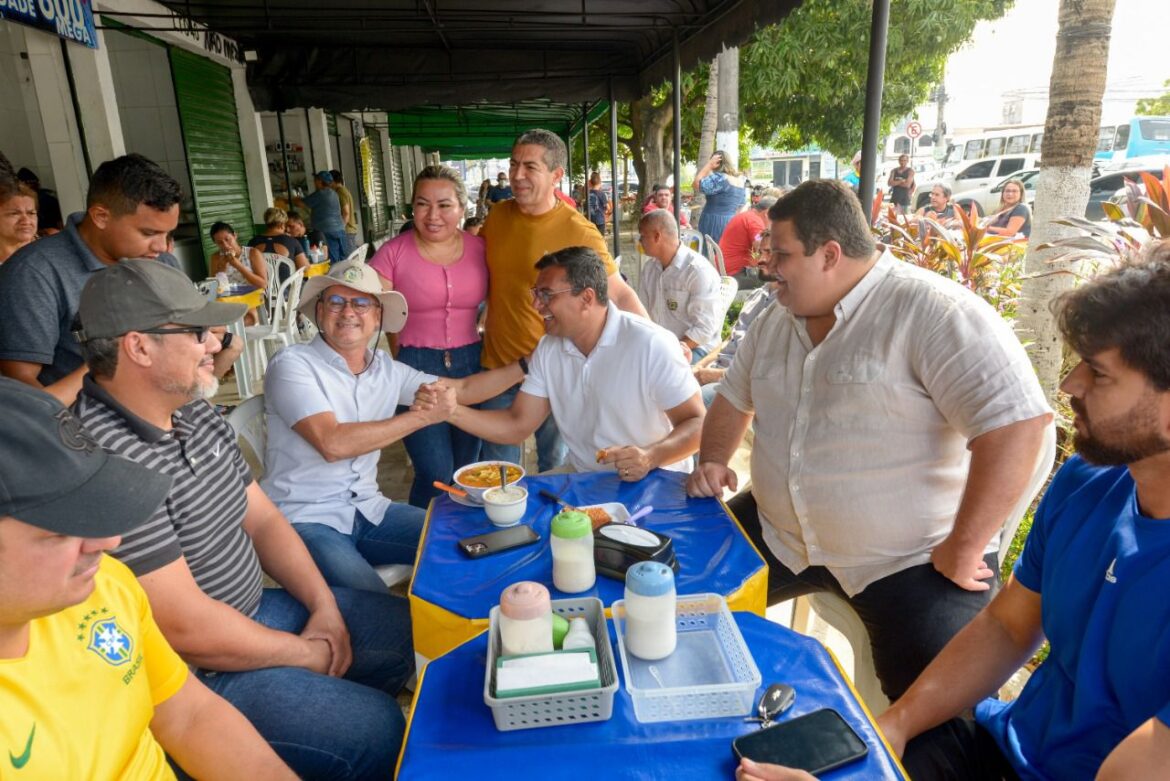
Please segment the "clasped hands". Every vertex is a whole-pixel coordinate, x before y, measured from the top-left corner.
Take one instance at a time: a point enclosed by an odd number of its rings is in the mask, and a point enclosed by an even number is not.
[[[432,383],[421,385],[416,392],[415,398],[409,410],[422,414],[429,424],[447,421],[453,413],[457,405],[456,390],[439,379]]]

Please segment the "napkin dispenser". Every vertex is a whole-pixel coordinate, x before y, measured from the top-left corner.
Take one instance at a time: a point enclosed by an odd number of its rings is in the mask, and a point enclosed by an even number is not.
[[[624,582],[626,570],[631,566],[641,561],[656,561],[671,567],[677,575],[679,567],[671,538],[648,529],[615,523],[607,523],[594,531],[594,556],[597,572],[620,581]]]

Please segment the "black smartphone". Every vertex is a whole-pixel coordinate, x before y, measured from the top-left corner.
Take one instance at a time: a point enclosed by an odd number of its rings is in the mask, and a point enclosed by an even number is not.
[[[470,558],[477,558],[539,541],[541,537],[528,525],[518,525],[492,532],[462,539],[458,541],[459,548]]]
[[[733,751],[737,759],[745,757],[754,761],[777,764],[806,771],[815,775],[840,767],[865,757],[869,748],[851,726],[834,710],[827,707],[737,738],[733,742]]]

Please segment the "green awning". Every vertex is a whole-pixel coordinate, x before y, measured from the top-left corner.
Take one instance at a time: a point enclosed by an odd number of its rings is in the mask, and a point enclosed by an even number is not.
[[[387,114],[390,139],[392,145],[418,146],[425,152],[439,152],[443,160],[506,157],[516,136],[525,131],[539,126],[571,140],[582,132],[583,116],[590,124],[608,112],[609,102],[599,101],[586,106],[557,103],[547,99],[533,99],[511,103],[493,103],[487,102],[458,106],[424,106]]]

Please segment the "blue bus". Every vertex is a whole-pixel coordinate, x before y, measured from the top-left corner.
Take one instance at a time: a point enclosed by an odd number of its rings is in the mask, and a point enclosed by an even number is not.
[[[1170,116],[1134,116],[1124,122],[1114,125],[1101,126],[1095,159],[1106,168],[1125,167],[1126,161],[1135,158],[1162,155],[1170,155]]]

